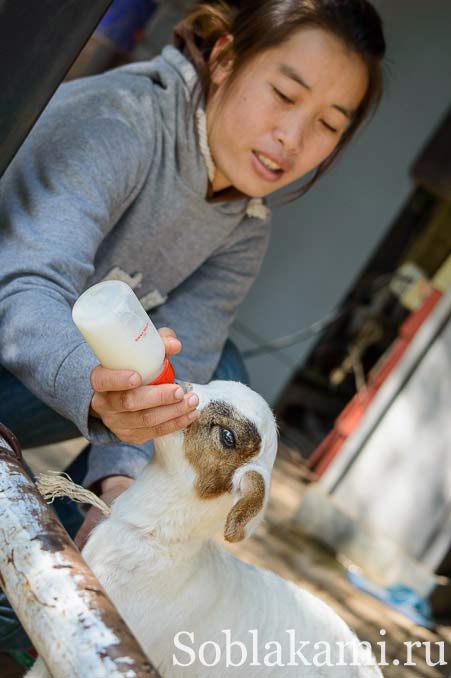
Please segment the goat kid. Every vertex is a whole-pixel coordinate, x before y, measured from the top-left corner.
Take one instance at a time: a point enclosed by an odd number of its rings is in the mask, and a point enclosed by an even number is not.
[[[237,542],[249,536],[262,519],[269,495],[271,472],[277,451],[277,431],[273,414],[264,399],[241,383],[216,381],[204,386],[189,385],[199,396],[200,417],[185,430],[155,440],[155,456],[133,485],[115,500],[110,516],[94,529],[83,551],[83,555],[150,659],[164,678],[219,678],[223,676],[283,678],[287,677],[380,678],[382,674],[346,624],[334,611],[316,597],[270,572],[246,564],[233,556],[211,537],[220,529],[228,542]],[[43,660],[38,660],[26,678],[49,678]],[[243,643],[245,650],[237,643],[227,650],[229,640]],[[258,656],[255,655],[255,638],[258,638]]]

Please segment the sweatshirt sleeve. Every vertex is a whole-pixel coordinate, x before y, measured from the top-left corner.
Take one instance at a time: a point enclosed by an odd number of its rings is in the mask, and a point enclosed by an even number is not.
[[[151,313],[152,319],[158,327],[168,326],[174,329],[183,345],[181,353],[171,358],[177,378],[202,383],[208,382],[211,378],[220,358],[224,344],[229,335],[231,326],[238,308],[247,294],[259,271],[267,248],[270,232],[270,222],[247,218],[237,229],[243,235],[232,244],[212,256],[182,285],[171,293],[166,304]]]
[[[63,86],[63,95],[58,94],[45,111],[0,182],[0,363],[19,378],[35,395],[65,417],[73,421],[85,437],[99,442],[111,440],[111,435],[98,419],[87,418],[91,399],[90,373],[98,362],[72,322],[71,307],[94,271],[95,256],[100,244],[136,196],[145,175],[146,167],[143,158],[152,155],[119,105],[108,105],[99,80],[93,78],[89,85],[79,81]]]

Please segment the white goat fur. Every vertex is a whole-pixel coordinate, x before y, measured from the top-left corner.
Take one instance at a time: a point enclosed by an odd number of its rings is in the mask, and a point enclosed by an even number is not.
[[[276,453],[277,436],[274,418],[267,404],[260,396],[243,385],[233,382],[213,382],[205,386],[192,385],[193,390],[199,395],[201,415],[196,423],[198,433],[209,441],[214,465],[221,455],[230,455],[230,450],[220,444],[215,403],[223,404],[232,415],[225,428],[234,431],[234,415],[253,424],[262,440],[257,453],[240,464],[234,473],[232,485],[215,496],[203,499],[196,488],[199,472],[186,457],[187,430],[155,440],[155,456],[132,486],[114,502],[111,515],[93,531],[82,553],[152,662],[165,678],[179,677],[190,678],[233,676],[252,678],[259,676],[283,678],[287,677],[374,678],[383,676],[377,666],[368,666],[368,656],[359,650],[357,638],[331,608],[314,596],[270,572],[246,564],[234,557],[211,537],[220,529],[224,530],[228,514],[246,494],[246,475],[250,469],[264,477],[265,493],[258,515],[253,515],[245,530],[247,536],[261,519],[268,498],[270,476]],[[290,663],[288,629],[295,631],[297,649],[300,641],[329,643],[333,653],[338,642],[349,644],[345,653],[345,666],[322,667],[314,666],[263,666],[263,657],[274,645],[265,650],[264,643],[277,640],[283,650],[283,663]],[[248,661],[241,667],[225,667],[225,629],[230,629],[232,640],[241,640],[248,650]],[[209,669],[198,660],[198,647],[206,640],[214,641],[221,647],[221,663]],[[190,666],[173,666],[173,654],[184,664],[189,656],[174,645],[174,636],[181,631],[194,632],[194,644],[182,635],[181,642],[191,646],[196,653],[196,661]],[[249,630],[258,630],[260,666],[252,666],[252,645]],[[44,663],[39,659],[26,678],[49,678]],[[353,662],[356,646],[358,661]],[[231,651],[235,662],[240,658]],[[237,448],[241,440],[237,434]],[[350,665],[361,661],[361,666]]]

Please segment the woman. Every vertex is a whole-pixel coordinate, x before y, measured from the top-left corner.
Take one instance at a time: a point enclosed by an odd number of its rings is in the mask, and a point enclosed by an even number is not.
[[[122,278],[131,284],[157,326],[176,327],[178,340],[170,329],[161,330],[178,378],[207,382],[215,372],[236,310],[257,275],[269,237],[269,208],[261,199],[288,185],[294,197],[304,194],[332,164],[379,101],[382,90],[381,63],[386,50],[380,18],[367,0],[251,0],[233,5],[213,0],[200,3],[175,31],[176,47],[167,47],[158,58],[61,86],[1,181],[0,304],[0,387],[9,395],[0,397],[0,420],[14,430],[24,446],[42,444],[82,433],[92,442],[85,483],[112,498],[130,483],[151,455],[151,438],[184,427],[196,417],[197,397],[183,394],[176,384],[150,387],[140,385],[135,373],[102,369],[71,321],[71,305],[86,287],[105,278]],[[23,409],[25,402],[38,415],[38,437]],[[314,176],[301,188],[295,184],[311,171]],[[91,524],[87,521],[81,541]]]

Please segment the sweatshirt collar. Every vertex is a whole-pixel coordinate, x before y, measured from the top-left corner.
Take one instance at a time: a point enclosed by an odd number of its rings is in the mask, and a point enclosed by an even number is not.
[[[208,142],[207,119],[205,111],[199,107],[196,112],[196,117],[199,146],[201,154],[205,163],[209,180],[213,182],[216,170],[214,162]],[[247,204],[245,212],[247,216],[266,220],[268,216],[268,209],[264,204],[261,198],[249,198]]]

